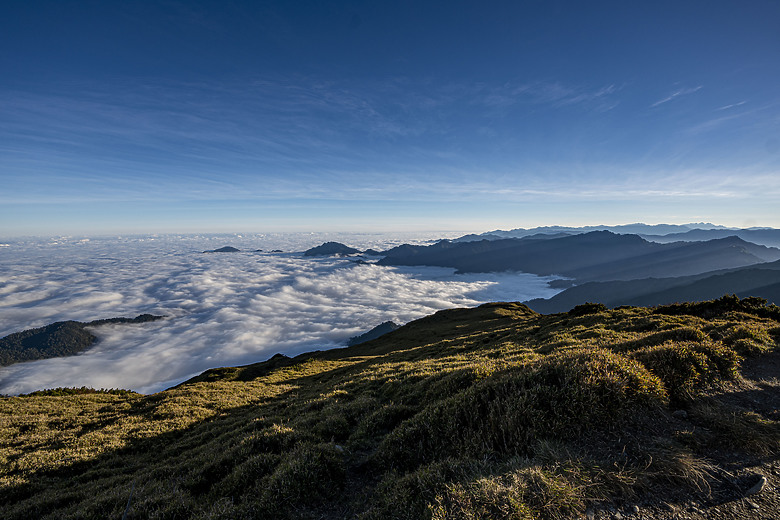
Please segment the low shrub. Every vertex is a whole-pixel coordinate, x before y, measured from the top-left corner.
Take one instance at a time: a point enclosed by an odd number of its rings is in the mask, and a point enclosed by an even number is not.
[[[633,340],[615,344],[612,348],[620,352],[629,352],[646,347],[650,347],[660,345],[669,342],[704,342],[709,338],[702,330],[692,327],[684,326],[669,329],[649,334],[643,337]]]
[[[378,450],[380,459],[385,463],[401,469],[408,469],[453,455],[478,457],[493,453],[505,455],[525,453],[535,440],[542,438],[571,438],[584,430],[624,426],[620,420],[641,408],[646,410],[665,401],[666,395],[661,381],[639,363],[609,351],[594,349],[582,349],[552,355],[530,366],[518,366],[481,381],[449,398],[430,405],[401,425],[384,439]]]
[[[607,311],[608,309],[605,304],[599,303],[586,302],[586,303],[578,305],[568,311],[568,314],[573,317],[584,316],[584,315],[595,314]]]
[[[388,472],[379,484],[371,501],[372,505],[364,514],[358,517],[362,520],[416,520],[430,518],[429,505],[434,502],[436,496],[445,491],[445,486],[449,483],[463,478],[469,470],[452,459],[442,461],[424,465],[415,470],[402,475],[394,471]]]
[[[315,444],[306,442],[301,444],[284,456],[272,474],[262,482],[263,503],[270,509],[283,511],[301,503],[308,504],[315,504],[334,496],[343,486],[345,478],[345,469],[342,449],[331,443],[323,443]]]
[[[242,462],[233,466],[229,474],[223,479],[214,485],[212,492],[214,496],[222,496],[235,497],[239,500],[245,494],[247,489],[257,488],[262,479],[266,477],[272,473],[281,461],[281,456],[269,453],[259,453],[250,456]]]
[[[449,484],[443,493],[438,494],[430,508],[432,520],[459,519],[476,520],[486,518],[508,520],[533,520],[539,518],[572,518],[584,512],[583,490],[564,476],[537,466],[533,466],[508,473],[504,475],[485,477],[464,483]]]
[[[739,357],[734,350],[722,345],[713,343],[679,342],[669,342],[635,351],[631,355],[645,366],[651,372],[660,378],[673,401],[686,400],[695,395],[696,391],[714,382],[735,378],[739,364]]]
[[[380,407],[361,421],[353,434],[353,438],[374,438],[383,436],[391,431],[403,421],[409,418],[419,411],[419,407],[390,403]]]
[[[130,390],[120,389],[96,389],[89,387],[83,386],[81,387],[61,387],[36,391],[26,394],[22,394],[18,397],[56,396],[82,395],[97,394],[105,394],[123,396],[140,395]]]
[[[755,297],[748,297],[741,299],[735,295],[726,295],[718,299],[700,302],[679,303],[659,306],[652,311],[656,314],[677,315],[691,315],[709,319],[737,312],[774,319],[780,319],[780,308],[775,305],[767,305],[767,299]]]
[[[764,328],[743,324],[739,324],[733,326],[726,330],[722,341],[724,344],[732,346],[739,354],[747,356],[754,355],[766,352],[775,346],[775,341]]]

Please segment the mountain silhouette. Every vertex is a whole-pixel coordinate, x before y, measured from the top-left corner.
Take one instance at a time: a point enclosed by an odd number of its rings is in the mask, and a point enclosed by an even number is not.
[[[537,312],[546,313],[564,312],[578,305],[591,301],[599,301],[612,308],[624,305],[645,306],[654,306],[686,301],[698,302],[713,299],[712,295],[735,294],[740,297],[754,296],[766,299],[770,303],[780,304],[780,260],[736,269],[715,271],[684,277],[649,278],[623,281],[589,282],[567,289],[549,299],[535,299],[524,302]]]
[[[93,345],[98,339],[86,328],[111,324],[130,324],[143,323],[159,320],[165,317],[148,314],[143,314],[131,319],[124,317],[96,320],[87,323],[75,321],[68,321],[58,322],[48,325],[11,334],[0,339],[0,366],[4,366],[19,362],[75,355]]]
[[[345,255],[349,255],[362,252],[359,250],[337,242],[330,241],[318,246],[311,248],[304,252],[304,256],[322,256]]]
[[[531,237],[458,243],[445,240],[429,246],[402,245],[385,252],[385,257],[379,261],[379,265],[429,265],[455,268],[459,272],[487,272],[518,271],[542,275],[556,275],[573,278],[579,282],[602,280],[626,280],[659,276],[687,276],[715,270],[746,266],[780,259],[780,250],[750,243],[736,237],[731,237],[703,242],[676,242],[665,244],[650,242],[636,235],[620,235],[605,230],[548,239]]]

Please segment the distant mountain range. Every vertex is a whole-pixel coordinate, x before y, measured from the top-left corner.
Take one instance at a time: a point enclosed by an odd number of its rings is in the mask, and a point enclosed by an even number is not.
[[[456,268],[459,272],[487,272],[518,271],[540,275],[557,275],[574,279],[576,282],[637,279],[652,277],[688,276],[714,270],[741,267],[780,259],[780,249],[757,245],[735,237],[731,237],[703,242],[677,242],[662,244],[648,241],[636,235],[623,235],[605,231],[594,232],[543,239],[533,236],[522,238],[465,242],[442,241],[430,246],[402,245],[384,252],[385,256],[378,263],[382,265],[430,265]]]
[[[564,312],[584,302],[599,302],[611,307],[626,305],[650,306],[686,301],[703,301],[729,294],[760,297],[772,302],[780,302],[780,230],[768,228],[733,229],[706,223],[680,225],[658,225],[632,224],[620,226],[595,226],[579,228],[556,226],[491,232],[480,235],[470,235],[425,246],[405,244],[383,252],[370,252],[383,257],[376,263],[389,266],[408,266],[417,265],[451,267],[461,273],[514,271],[562,277],[549,285],[568,288],[549,300],[538,299],[525,302],[534,310],[544,313]],[[359,250],[336,243],[328,243],[310,250],[306,254],[359,254]]]
[[[237,248],[230,246],[225,246],[220,248],[212,250],[203,251],[203,253],[226,253],[239,252],[241,251]]]
[[[664,224],[650,225],[642,223],[610,226],[604,225],[576,227],[564,226],[546,226],[531,228],[518,228],[510,230],[496,230],[478,234],[469,234],[454,240],[455,242],[476,241],[485,239],[494,240],[509,238],[521,238],[534,235],[563,235],[580,234],[595,231],[609,231],[620,234],[640,234],[660,236],[675,233],[684,233],[694,230],[720,230],[727,231],[731,229],[709,223],[694,223],[679,225]]]
[[[764,229],[739,229],[735,230],[727,229],[695,229],[685,232],[665,234],[639,234],[646,239],[655,242],[665,243],[677,241],[703,241],[732,236],[738,237],[746,241],[761,245],[772,247],[780,247],[780,229],[762,228]]]
[[[203,251],[203,253],[230,253],[241,252],[241,250],[232,246],[226,246],[216,249]],[[248,252],[262,253],[264,251],[260,249],[256,249]],[[278,253],[283,252],[280,250],[272,250],[271,253]]]
[[[649,241],[665,243],[677,241],[703,241],[732,236],[736,236],[750,242],[771,247],[780,247],[780,229],[766,228],[729,228],[706,223],[696,223],[680,225],[670,225],[666,224],[650,225],[638,223],[625,225],[609,226],[586,226],[582,227],[548,226],[525,229],[520,228],[507,231],[501,230],[495,230],[480,234],[469,234],[453,240],[455,242],[468,242],[484,240],[499,240],[509,238],[523,238],[527,237],[546,238],[558,238],[569,235],[586,233],[594,231],[609,231],[619,234],[636,234]]]

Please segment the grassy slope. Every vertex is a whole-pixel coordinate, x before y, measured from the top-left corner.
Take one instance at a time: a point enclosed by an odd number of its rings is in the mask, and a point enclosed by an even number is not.
[[[654,309],[628,308],[609,311],[598,306],[581,306],[567,314],[539,315],[520,304],[502,303],[439,312],[366,344],[241,367],[212,370],[178,387],[150,396],[128,393],[53,392],[0,399],[0,507],[3,518],[121,518],[129,499],[128,518],[573,518],[594,504],[650,504],[716,494],[726,484],[734,486],[732,463],[778,453],[780,434],[778,416],[744,409],[734,398],[745,389],[739,373],[741,359],[774,352],[780,339],[780,309],[754,300],[725,299],[716,302]],[[686,420],[670,415],[676,409],[688,410]]]

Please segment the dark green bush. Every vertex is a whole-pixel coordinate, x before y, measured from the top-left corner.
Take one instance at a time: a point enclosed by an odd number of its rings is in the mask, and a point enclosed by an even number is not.
[[[493,453],[505,454],[524,454],[534,440],[546,438],[570,438],[587,428],[607,428],[618,425],[630,412],[651,407],[664,401],[666,397],[661,381],[639,363],[612,352],[594,349],[590,350],[575,350],[553,355],[530,367],[519,366],[481,381],[466,390],[428,406],[388,435],[379,447],[379,457],[390,466],[406,469],[454,455],[478,457]]]
[[[767,299],[755,297],[747,297],[741,300],[737,296],[732,294],[713,300],[698,302],[679,303],[659,306],[654,309],[654,314],[679,315],[691,315],[709,319],[737,312],[775,319],[780,319],[780,309],[775,305],[767,305]]]
[[[690,398],[700,389],[714,382],[735,377],[739,364],[739,357],[735,351],[725,346],[713,343],[706,344],[691,342],[670,342],[663,344],[636,351],[631,354],[662,380],[673,400],[682,400]]]
[[[342,449],[331,443],[314,444],[309,442],[300,444],[284,456],[274,472],[262,482],[263,505],[271,510],[286,511],[292,506],[305,505],[315,505],[336,495],[343,485],[345,478],[345,469]]]
[[[584,315],[595,314],[609,310],[608,309],[605,304],[599,303],[586,302],[586,303],[578,305],[568,311],[568,314],[573,317],[584,316]]]

